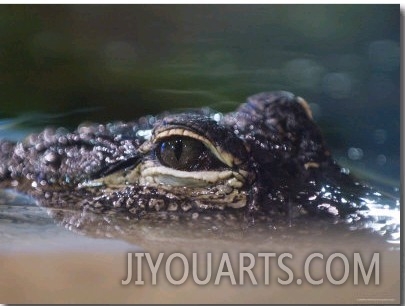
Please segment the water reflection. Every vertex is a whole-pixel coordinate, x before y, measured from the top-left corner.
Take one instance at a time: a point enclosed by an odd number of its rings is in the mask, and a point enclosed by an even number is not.
[[[162,212],[150,213],[140,218],[122,214],[111,211],[103,214],[73,209],[41,208],[37,207],[31,198],[11,191],[3,191],[0,195],[0,226],[10,237],[0,237],[2,243],[7,241],[13,243],[17,240],[25,240],[39,233],[44,236],[44,226],[48,227],[48,232],[54,235],[49,226],[54,222],[61,227],[73,232],[95,238],[109,238],[123,240],[137,246],[147,249],[162,245],[169,245],[173,243],[184,246],[188,244],[196,246],[201,243],[237,242],[241,245],[248,246],[268,245],[287,246],[295,243],[313,248],[321,242],[326,244],[331,239],[344,239],[344,243],[354,244],[358,241],[386,242],[388,248],[390,244],[399,247],[400,237],[399,200],[396,207],[390,206],[392,199],[387,199],[387,204],[368,199],[361,199],[368,203],[370,210],[362,211],[362,221],[333,219],[333,218],[322,219],[318,217],[302,216],[298,217],[260,216],[253,219],[238,211],[228,210],[212,213],[178,213]],[[384,200],[382,194],[376,193],[372,196]],[[14,228],[16,224],[20,224],[20,232]],[[49,215],[51,219],[44,217],[43,210]],[[26,231],[30,231],[30,235],[26,235]],[[49,240],[53,237],[45,237]]]

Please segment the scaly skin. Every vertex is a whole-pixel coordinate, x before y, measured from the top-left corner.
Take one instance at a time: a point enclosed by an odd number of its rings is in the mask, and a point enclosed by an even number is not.
[[[234,112],[212,119],[214,114],[202,111],[158,117],[146,117],[134,122],[80,126],[75,132],[47,129],[36,135],[31,135],[18,144],[0,140],[0,187],[12,187],[30,194],[37,198],[40,205],[57,208],[63,207],[100,212],[117,212],[139,217],[149,212],[166,211],[176,213],[209,211],[213,210],[268,215],[316,214],[337,217],[357,218],[358,212],[368,208],[361,197],[368,194],[370,190],[356,182],[335,163],[325,145],[320,130],[312,119],[309,107],[303,99],[286,92],[269,92],[252,96]],[[208,159],[208,164],[197,170],[181,170],[180,178],[167,166],[163,169],[157,153],[162,141],[166,141],[165,131],[176,130],[182,132],[186,130],[196,137],[207,139],[203,146],[214,148]],[[228,171],[230,177],[220,178],[216,171]],[[186,175],[198,173],[205,170],[193,181]],[[214,178],[210,181],[205,178],[212,174]],[[223,158],[220,162],[214,158]],[[184,154],[180,151],[175,154]]]

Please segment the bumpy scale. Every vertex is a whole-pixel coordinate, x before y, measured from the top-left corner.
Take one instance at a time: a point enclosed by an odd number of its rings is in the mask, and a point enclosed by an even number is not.
[[[30,194],[37,198],[39,204],[48,207],[62,207],[99,212],[113,211],[138,216],[157,211],[169,211],[174,213],[239,210],[251,214],[276,214],[282,215],[303,214],[315,214],[336,217],[357,217],[357,212],[368,209],[362,198],[371,191],[357,182],[335,163],[325,145],[320,130],[312,119],[311,111],[306,101],[288,92],[279,91],[262,93],[252,96],[234,112],[220,116],[216,113],[203,110],[157,117],[144,117],[137,121],[124,123],[82,125],[74,133],[49,128],[38,134],[31,135],[21,142],[0,141],[0,187],[11,187]]]

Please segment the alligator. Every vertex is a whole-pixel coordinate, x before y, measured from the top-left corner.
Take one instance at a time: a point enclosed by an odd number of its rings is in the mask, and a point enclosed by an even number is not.
[[[140,218],[158,212],[168,212],[172,215],[183,214],[194,216],[215,211],[224,214],[239,212],[251,216],[260,215],[278,217],[307,215],[356,221],[366,217],[371,197],[378,198],[378,193],[366,186],[337,164],[326,145],[320,129],[313,119],[310,107],[304,99],[286,91],[261,92],[251,96],[233,112],[222,114],[206,108],[180,113],[165,113],[155,116],[145,116],[136,121],[101,124],[92,123],[82,124],[73,132],[60,128],[47,128],[39,133],[30,135],[20,142],[0,140],[0,187],[14,189],[33,196],[41,206],[99,213],[112,212]]]

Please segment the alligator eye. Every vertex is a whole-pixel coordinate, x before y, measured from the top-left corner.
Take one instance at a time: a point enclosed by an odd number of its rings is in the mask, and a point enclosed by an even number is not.
[[[195,139],[188,137],[170,137],[161,141],[158,145],[156,151],[156,155],[162,165],[179,170],[187,171],[210,170],[221,168],[225,167],[210,151],[203,143]]]

